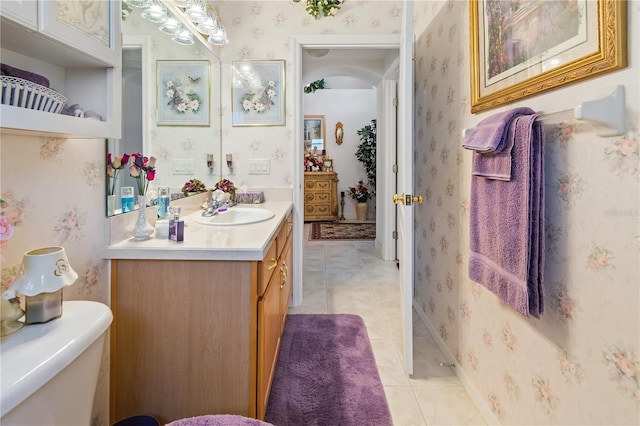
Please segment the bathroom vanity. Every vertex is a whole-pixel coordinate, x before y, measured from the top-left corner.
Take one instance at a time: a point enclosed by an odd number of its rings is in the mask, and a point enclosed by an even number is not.
[[[223,413],[263,418],[265,411],[292,288],[292,234],[292,204],[288,202],[267,202],[258,206],[275,212],[274,218],[258,223],[233,226],[210,226],[194,222],[200,210],[186,216],[184,241],[178,243],[163,239],[152,239],[140,242],[129,239],[110,245],[104,255],[111,259],[113,327],[111,345],[111,423],[141,413],[154,415],[163,423],[192,416]]]

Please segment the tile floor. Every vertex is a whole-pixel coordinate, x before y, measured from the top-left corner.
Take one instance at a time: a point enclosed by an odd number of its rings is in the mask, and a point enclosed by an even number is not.
[[[395,426],[424,425],[482,425],[486,424],[451,368],[439,365],[446,359],[420,319],[414,314],[414,373],[411,377],[405,373],[400,356],[401,341],[400,299],[397,267],[394,262],[382,260],[376,252],[373,241],[308,241],[309,229],[308,223],[305,228],[303,279],[303,305],[290,309],[290,313],[352,313],[362,316],[366,325]]]

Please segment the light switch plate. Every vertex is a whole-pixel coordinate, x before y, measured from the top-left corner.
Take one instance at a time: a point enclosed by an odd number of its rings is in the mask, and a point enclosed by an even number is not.
[[[192,159],[173,159],[172,161],[173,175],[192,175],[195,173],[194,160]]]
[[[270,174],[270,159],[249,159],[249,175],[266,175]]]

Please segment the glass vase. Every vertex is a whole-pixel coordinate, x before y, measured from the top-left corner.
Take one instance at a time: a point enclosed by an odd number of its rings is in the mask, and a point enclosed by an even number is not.
[[[115,195],[108,195],[107,198],[107,215],[112,217],[115,213],[115,208],[116,202]]]
[[[134,240],[139,241],[148,240],[153,232],[154,232],[154,228],[147,222],[146,215],[146,195],[138,195],[138,216],[133,232]]]

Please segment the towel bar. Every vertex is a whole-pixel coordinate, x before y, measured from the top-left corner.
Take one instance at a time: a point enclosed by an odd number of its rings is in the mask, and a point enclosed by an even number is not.
[[[597,135],[602,137],[623,135],[626,131],[625,110],[625,93],[623,85],[618,85],[612,94],[603,98],[584,102],[572,109],[551,113],[538,115],[536,121],[547,123],[558,123],[573,120],[578,120],[590,123],[594,128]],[[474,128],[465,128],[462,132],[463,138],[466,138]]]

